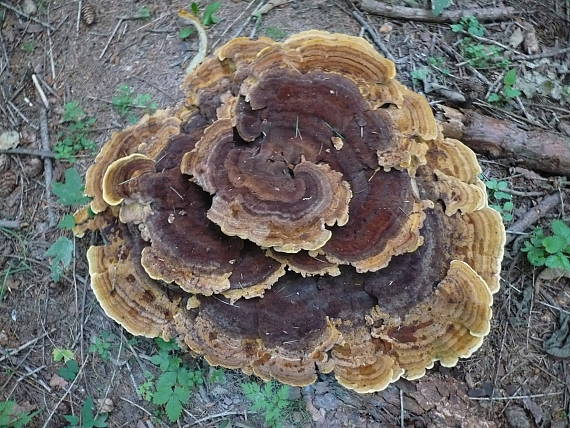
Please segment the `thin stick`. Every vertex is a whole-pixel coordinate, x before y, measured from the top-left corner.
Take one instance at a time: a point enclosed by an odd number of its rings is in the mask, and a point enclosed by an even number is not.
[[[515,60],[530,60],[546,58],[555,56],[569,52],[570,52],[570,47],[567,47],[559,49],[550,51],[539,54],[531,55],[526,55],[518,57],[512,58]]]
[[[119,19],[115,27],[106,44],[99,57],[100,60],[105,54],[108,48],[118,29],[122,23],[124,19],[125,18],[119,18]]]
[[[32,345],[46,336],[56,331],[56,328],[54,328],[49,331],[48,331],[37,337],[29,341],[17,348],[0,357],[0,362],[4,361],[5,359],[18,353]]]
[[[37,91],[46,109],[49,109],[49,103],[47,98],[40,84],[36,75],[37,74],[32,74],[32,80]]]
[[[65,398],[70,392],[80,375],[87,362],[88,362],[89,356],[87,356],[87,357],[83,363],[80,367],[77,374],[72,382],[66,390],[58,402],[50,412],[47,418],[42,426],[42,428],[46,428],[48,425],[52,417],[54,416],[55,412],[59,407]]]
[[[559,192],[557,192],[544,198],[539,204],[532,208],[516,222],[511,225],[508,232],[511,232],[510,236],[507,236],[506,242],[506,246],[515,239],[516,233],[521,233],[534,224],[542,217],[560,203],[561,198]]]
[[[14,148],[16,149],[0,150],[0,154],[23,155],[35,156],[43,158],[54,158],[57,156],[53,152],[49,151],[38,150],[28,149]]]
[[[1,220],[0,218],[0,228],[17,229],[19,229],[21,226],[21,222],[17,220]]]
[[[469,397],[470,400],[484,401],[499,400],[506,400],[525,399],[538,398],[558,395],[563,394],[563,391],[558,392],[550,393],[535,394],[520,396],[497,397]]]
[[[186,427],[190,427],[209,420],[227,416],[236,415],[242,415],[245,413],[242,411],[227,411],[229,412],[225,412],[207,416],[203,418],[199,419],[198,419],[190,424],[184,426]],[[258,412],[251,412],[251,411],[247,413],[250,414],[255,414]]]
[[[53,176],[52,163],[50,158],[44,156],[44,179],[46,195],[48,219],[50,227],[55,225],[55,217],[51,203],[51,185]],[[49,151],[49,139],[48,128],[47,109],[42,107],[40,110],[40,130],[42,146],[42,149],[47,152]]]
[[[42,22],[42,21],[27,14],[6,3],[2,1],[0,1],[0,5],[12,11],[17,14],[37,23],[41,24],[43,26],[51,30],[55,30],[54,29],[50,24]]]
[[[78,8],[76,24],[76,33],[79,34],[80,24],[81,13],[82,5],[82,0],[79,0],[78,3]]]
[[[399,389],[400,403],[400,427],[403,428],[405,427],[404,420],[404,410],[403,393],[402,389]]]
[[[469,16],[473,16],[480,21],[494,21],[511,19],[515,13],[515,9],[511,7],[483,8],[478,8],[444,11],[436,17],[431,10],[425,9],[386,5],[382,2],[375,0],[362,0],[361,7],[364,10],[371,13],[397,19],[413,20],[425,22],[446,23],[458,22],[464,17]]]
[[[396,61],[395,57],[391,53],[387,47],[381,39],[377,31],[373,28],[370,25],[362,15],[357,11],[352,11],[352,15],[358,22],[368,33],[379,50],[389,59],[393,61]]]

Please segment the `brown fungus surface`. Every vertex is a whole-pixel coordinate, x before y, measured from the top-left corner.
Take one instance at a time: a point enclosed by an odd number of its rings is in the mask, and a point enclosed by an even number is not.
[[[459,141],[444,138],[426,100],[396,81],[394,64],[381,56],[362,38],[309,30],[279,43],[266,39],[237,38],[219,49],[184,80],[185,99],[175,111],[164,110],[111,137],[88,172],[86,188],[95,217],[90,218],[86,209],[77,212],[77,234],[100,229],[108,244],[91,247],[88,253],[93,290],[107,314],[135,335],[175,337],[210,363],[300,387],[314,382],[318,373],[332,373],[342,385],[360,392],[379,391],[400,377],[418,379],[437,361],[451,367],[460,359],[472,355],[489,331],[493,293],[498,291],[505,232],[500,216],[488,206],[485,189],[478,177],[481,170],[473,153]]]

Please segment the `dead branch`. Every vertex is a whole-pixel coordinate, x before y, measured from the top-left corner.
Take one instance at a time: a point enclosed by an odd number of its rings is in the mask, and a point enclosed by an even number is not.
[[[0,150],[0,154],[21,155],[35,156],[43,158],[54,158],[57,156],[53,152],[49,151],[38,150],[26,149],[16,148],[14,149]]]
[[[561,202],[561,197],[559,191],[546,197],[538,204],[525,213],[519,220],[512,224],[508,231],[508,234],[505,245],[507,245],[515,239],[516,235],[524,232],[531,226],[555,207]]]
[[[443,106],[444,115],[443,128],[444,135],[461,140],[476,152],[486,154],[496,158],[504,158],[514,164],[521,164],[527,167],[552,174],[570,176],[570,139],[560,134],[539,129],[523,130],[512,122],[497,119],[477,113],[471,110],[458,110]]]
[[[44,157],[44,178],[46,195],[47,209],[49,225],[51,226],[55,226],[55,217],[51,203],[51,187],[53,175],[52,164],[51,159],[47,157]],[[49,152],[49,140],[48,125],[47,110],[42,106],[40,110],[40,131],[42,148],[44,152]]]
[[[460,21],[464,16],[473,16],[480,21],[494,21],[511,19],[515,13],[514,8],[510,7],[484,8],[464,9],[460,10],[445,11],[436,17],[431,10],[398,6],[392,6],[376,0],[362,0],[361,8],[365,11],[382,16],[399,19],[438,23],[451,23]]]
[[[4,220],[0,219],[0,228],[15,229],[19,229],[21,226],[21,222],[17,220]]]

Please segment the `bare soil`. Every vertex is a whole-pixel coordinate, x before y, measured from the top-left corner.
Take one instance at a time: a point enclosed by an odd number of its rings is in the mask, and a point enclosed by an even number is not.
[[[108,426],[148,427],[168,425],[151,404],[139,397],[137,387],[145,381],[144,371],[152,370],[148,358],[157,349],[153,341],[140,339],[132,346],[126,342],[130,336],[104,314],[90,290],[85,253],[90,237],[75,241],[75,256],[72,266],[58,283],[51,280],[45,250],[64,232],[49,224],[46,212],[49,204],[59,219],[66,211],[47,196],[40,158],[26,155],[0,154],[0,177],[7,169],[17,174],[17,184],[0,201],[0,220],[18,220],[20,228],[0,228],[0,400],[14,400],[25,410],[41,410],[29,426],[67,426],[62,415],[78,413],[87,396],[111,399]],[[570,280],[566,278],[543,279],[540,268],[532,268],[519,248],[528,235],[521,235],[506,249],[501,292],[496,295],[491,333],[479,351],[450,370],[437,365],[420,381],[399,381],[381,393],[359,395],[341,388],[330,375],[322,375],[314,386],[292,389],[291,396],[300,403],[283,421],[286,426],[353,427],[407,426],[420,427],[564,427],[570,423],[570,366],[567,360],[555,358],[544,352],[544,341],[559,328],[561,315],[570,314]],[[91,2],[97,14],[94,25],[77,24],[78,2],[48,0],[7,2],[21,11],[35,5],[34,18],[52,26],[53,30],[0,6],[0,132],[13,129],[20,133],[19,149],[41,150],[39,127],[41,103],[31,79],[33,73],[41,77],[50,106],[48,113],[50,144],[52,149],[62,128],[63,104],[77,100],[89,116],[97,118],[92,138],[100,145],[126,124],[110,103],[119,85],[128,84],[138,93],[149,93],[160,108],[173,105],[183,97],[179,88],[187,61],[198,51],[196,35],[182,41],[177,35],[181,24],[175,12],[188,5],[185,1],[132,0]],[[429,57],[444,56],[450,76],[432,71],[439,84],[469,96],[477,111],[517,122],[523,129],[536,126],[570,135],[570,105],[544,94],[498,107],[484,102],[489,88],[461,59],[449,54],[445,47],[457,50],[458,35],[446,24],[431,24],[364,15],[396,59],[401,81],[426,95],[434,107],[450,103],[427,84],[411,77],[412,72],[426,66]],[[220,22],[207,30],[210,43],[228,41],[242,27],[241,35],[289,34],[308,29],[318,29],[360,35],[362,26],[349,14],[353,5],[342,0],[293,0],[271,10],[257,25],[244,13],[249,1],[223,0],[219,13]],[[570,5],[569,1],[456,0],[454,9],[513,5],[518,13],[508,21],[486,24],[487,37],[507,46],[514,31],[528,24],[535,28],[540,52],[570,46]],[[239,386],[249,378],[239,372],[227,371],[224,384],[205,384],[195,392],[178,426],[263,426],[263,417],[248,413],[248,404]],[[507,180],[510,188],[520,192],[514,196],[514,221],[521,217],[545,195],[560,192],[561,204],[539,221],[542,226],[557,218],[570,222],[566,205],[570,190],[562,177],[546,177],[513,165],[513,159],[481,159],[485,178]],[[570,62],[569,52],[542,60],[515,62],[513,66],[522,74],[536,67],[562,84],[570,85],[570,73],[561,66]],[[53,348],[73,349],[82,370],[75,384],[59,383],[56,374],[62,363],[52,361]],[[112,359],[106,360],[87,349],[102,332],[113,333]],[[479,70],[495,88],[502,77],[500,69]],[[53,181],[59,181],[70,163],[55,161]],[[94,154],[83,152],[75,166],[84,173]],[[188,365],[209,370],[206,362],[186,356]],[[134,19],[141,6],[150,8],[151,19]],[[426,8],[429,3],[410,1],[397,4]],[[125,18],[112,35],[120,18]]]

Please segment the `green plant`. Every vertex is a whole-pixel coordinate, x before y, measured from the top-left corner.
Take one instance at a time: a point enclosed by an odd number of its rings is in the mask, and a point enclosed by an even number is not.
[[[151,17],[151,12],[148,6],[142,6],[138,8],[138,9],[135,16],[138,19],[150,19]]]
[[[265,383],[262,388],[257,382],[249,382],[242,384],[242,389],[246,397],[251,403],[250,410],[260,412],[264,417],[267,426],[275,428],[282,426],[282,421],[286,419],[285,413],[291,406],[293,402],[289,398],[289,393],[290,387],[286,385],[278,385],[275,381]]]
[[[25,411],[16,413],[16,408],[17,404],[13,401],[0,401],[0,427],[5,428],[22,428],[29,424],[32,420],[40,411],[35,411],[31,413]]]
[[[427,67],[423,67],[412,71],[410,74],[412,78],[415,82],[420,81],[421,81],[425,82],[428,77],[429,73],[429,69],[425,68]]]
[[[57,226],[59,229],[70,230],[76,225],[74,216],[71,214],[67,214],[59,221]]]
[[[479,22],[477,18],[473,16],[466,16],[462,17],[459,23],[451,25],[452,31],[457,32],[465,32],[473,36],[482,37],[486,34],[486,30],[483,25]]]
[[[56,362],[63,361],[65,364],[69,361],[74,359],[74,351],[70,349],[60,348],[54,348],[52,352],[52,358],[54,362]]]
[[[55,241],[48,249],[45,253],[45,256],[51,258],[50,268],[51,270],[51,279],[58,282],[64,270],[70,266],[73,257],[74,249],[74,242],[68,238],[62,236]]]
[[[517,80],[517,74],[515,69],[511,69],[507,72],[506,72],[503,78],[503,87],[501,93],[493,93],[488,96],[488,101],[492,103],[495,102],[507,102],[521,95],[521,91],[513,87]]]
[[[443,10],[447,8],[453,4],[453,0],[431,0],[431,5],[432,11],[435,16],[440,16],[443,11]]]
[[[287,35],[287,32],[279,28],[275,27],[266,27],[264,30],[265,35],[274,40],[280,40],[284,39]]]
[[[505,222],[509,222],[513,220],[513,216],[512,212],[514,208],[514,205],[512,201],[512,194],[505,192],[509,189],[508,182],[494,179],[485,181],[485,185],[489,191],[489,198],[491,203],[489,206],[499,212]]]
[[[65,362],[63,366],[59,368],[58,373],[61,377],[68,381],[73,381],[77,375],[79,371],[79,367],[78,363],[74,360],[67,360],[69,361]]]
[[[21,48],[24,52],[29,53],[33,53],[34,49],[35,51],[36,43],[33,41],[26,41],[21,44]]]
[[[206,6],[206,7],[201,17],[200,16],[200,6],[197,2],[192,2],[189,7],[193,15],[200,19],[201,23],[205,26],[210,26],[219,22],[219,19],[215,15],[221,6],[220,2],[214,2]],[[183,40],[187,38],[195,32],[194,27],[188,26],[182,27],[179,31],[179,38]]]
[[[90,201],[90,198],[84,195],[84,186],[79,172],[74,168],[67,168],[64,173],[65,180],[63,183],[57,182],[52,183],[52,190],[57,197],[59,198],[57,202],[63,205],[68,206],[80,205],[85,204]]]
[[[467,37],[462,40],[460,44],[460,48],[463,55],[469,64],[476,68],[491,68],[495,67],[500,68],[506,68],[510,65],[510,61],[501,54],[503,50],[497,46],[484,45],[480,43],[476,42],[472,39]]]
[[[85,401],[80,412],[80,417],[73,415],[64,415],[64,417],[69,424],[68,428],[95,428],[93,427],[102,428],[107,427],[106,420],[108,416],[107,414],[97,414],[94,402],[92,397],[88,397]]]
[[[157,339],[156,342],[159,349],[157,354],[151,357],[151,362],[159,368],[160,373],[156,379],[149,373],[144,374],[147,380],[139,386],[137,391],[142,398],[156,405],[164,408],[166,415],[171,422],[177,421],[180,417],[182,413],[183,405],[187,403],[193,390],[199,385],[204,383],[204,378],[201,370],[192,370],[186,367],[182,364],[182,360],[178,355],[179,349],[175,342],[166,342],[161,339]]]
[[[436,70],[448,76],[452,76],[451,71],[447,68],[446,64],[446,60],[444,57],[440,56],[436,56],[434,57],[428,57],[427,61],[430,66]]]
[[[537,266],[545,266],[570,271],[570,226],[560,220],[551,221],[550,227],[552,233],[547,237],[542,228],[536,228],[532,234],[530,240],[525,241],[522,251],[527,253],[527,258],[532,265]]]
[[[91,132],[96,119],[88,117],[86,113],[83,111],[78,102],[72,101],[64,105],[64,111],[62,121],[66,126],[63,131],[59,136],[54,148],[56,158],[73,162],[76,160],[76,155],[83,150],[94,151],[96,148],[96,143],[88,137],[90,131]]]
[[[110,360],[111,355],[110,351],[112,347],[113,343],[113,336],[110,332],[104,331],[99,335],[94,337],[94,341],[90,346],[88,350],[90,352],[98,354],[101,359],[106,361]]]
[[[116,94],[112,100],[112,104],[119,114],[130,123],[136,123],[139,119],[138,115],[133,112],[133,108],[142,109],[144,113],[151,114],[159,107],[157,105],[152,99],[151,95],[146,93],[140,94],[136,94],[133,88],[127,85],[120,85],[117,89]]]

